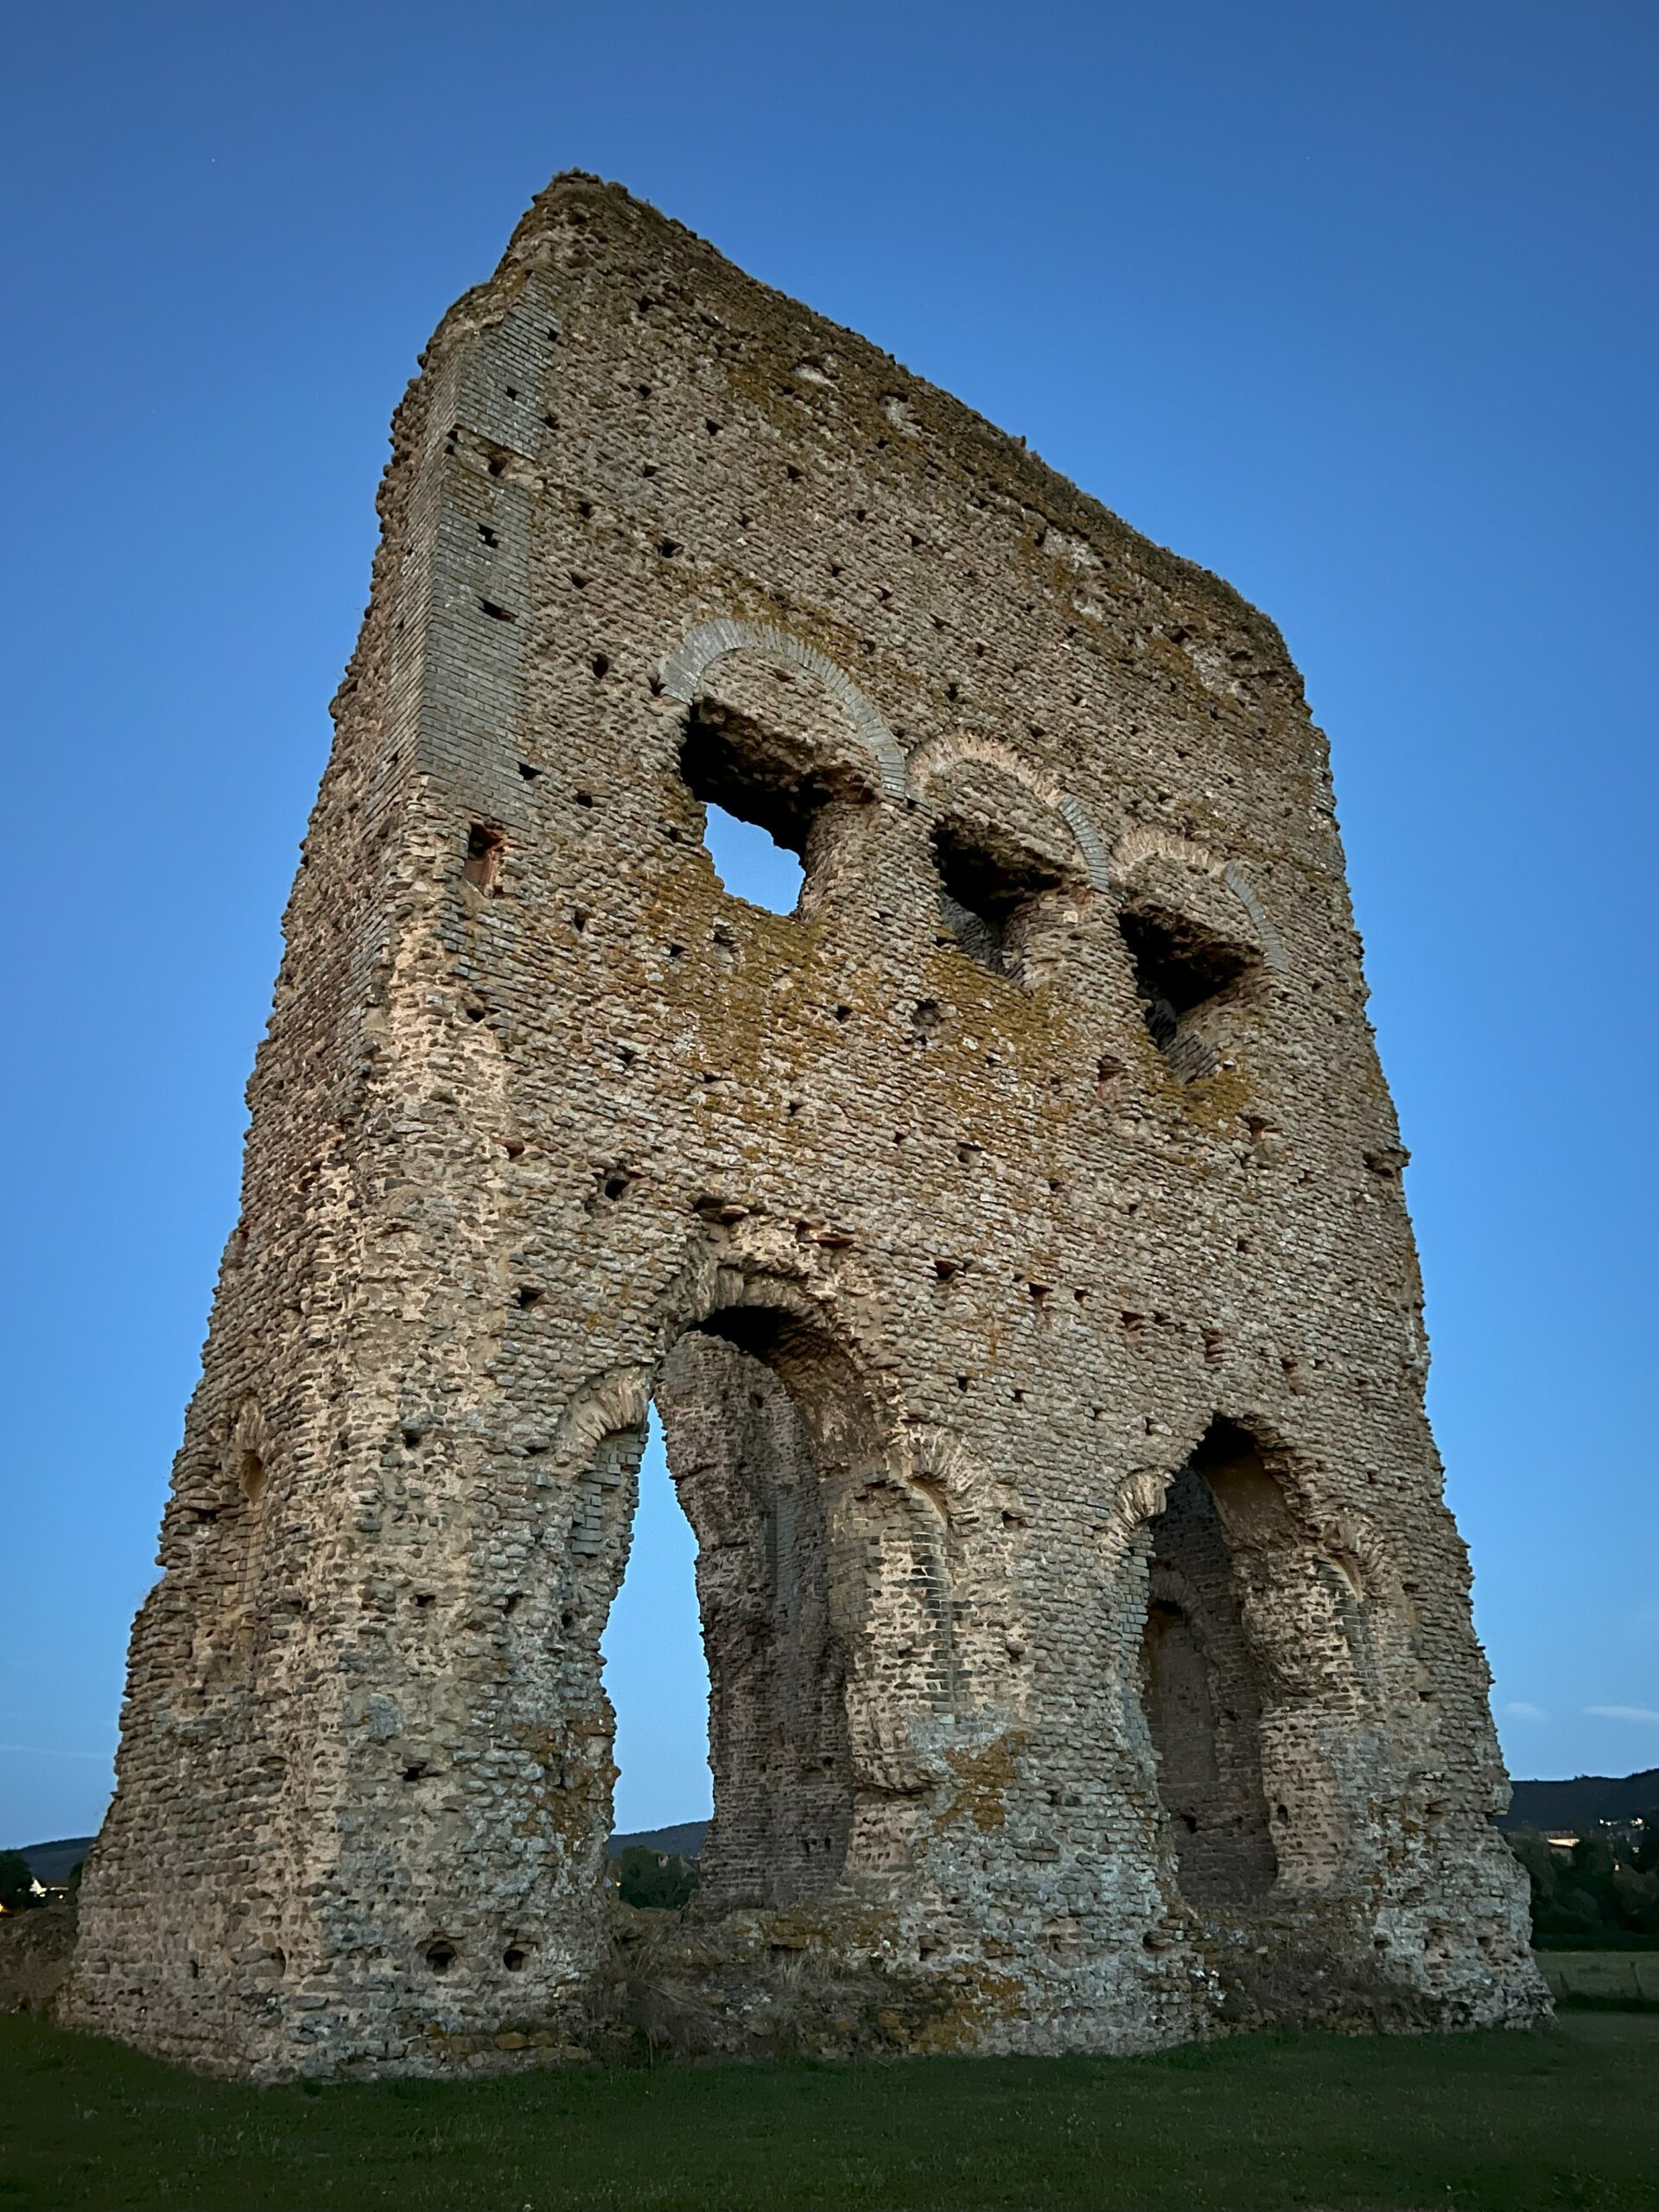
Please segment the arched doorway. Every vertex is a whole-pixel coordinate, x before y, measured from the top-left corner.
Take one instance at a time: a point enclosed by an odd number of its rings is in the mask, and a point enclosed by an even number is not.
[[[709,1752],[715,1811],[702,1856],[701,1898],[705,1904],[785,1906],[833,1887],[850,1866],[872,1874],[901,1864],[916,1806],[936,1775],[916,1743],[953,1692],[946,1532],[938,1508],[892,1471],[887,1428],[854,1361],[781,1289],[775,1302],[737,1302],[686,1328],[660,1366],[652,1389],[677,1495],[696,1540],[696,1582],[709,1681]],[[593,1536],[607,1608],[624,1578],[644,1426],[602,1436],[584,1480],[596,1487]]]
[[[1253,1626],[1235,1548],[1245,1523],[1283,1516],[1277,1486],[1251,1436],[1228,1421],[1217,1418],[1172,1484],[1151,1529],[1147,1617],[1141,1643],[1141,1697],[1156,1757],[1159,1799],[1171,1826],[1182,1893],[1194,1905],[1239,1906],[1258,1900],[1276,1880],[1279,1866],[1263,1776],[1262,1718],[1271,1690],[1266,1659]]]
[[[697,1593],[709,1682],[709,1756],[715,1813],[703,1854],[703,1891],[709,1900],[785,1904],[832,1885],[844,1866],[853,1815],[844,1608],[834,1605],[831,1524],[845,1469],[825,1460],[820,1436],[775,1366],[781,1327],[778,1317],[747,1309],[719,1327],[688,1331],[665,1363],[657,1392],[674,1484],[697,1540]]]

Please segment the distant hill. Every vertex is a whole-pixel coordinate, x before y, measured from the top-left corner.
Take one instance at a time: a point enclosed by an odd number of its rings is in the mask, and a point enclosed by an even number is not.
[[[34,1878],[47,1886],[63,1884],[76,1864],[83,1861],[94,1839],[89,1835],[48,1841],[20,1847]]]
[[[1581,1776],[1570,1780],[1515,1782],[1511,1809],[1499,1819],[1500,1828],[1584,1829],[1600,1821],[1621,1821],[1659,1808],[1659,1767],[1618,1777]]]
[[[609,1840],[608,1856],[618,1859],[625,1849],[634,1845],[690,1859],[698,1856],[710,1822],[702,1820],[647,1831],[613,1834]],[[18,1847],[35,1878],[47,1886],[63,1883],[74,1866],[84,1859],[94,1839],[86,1835]]]
[[[1517,1781],[1513,1785],[1513,1805],[1497,1823],[1503,1828],[1579,1829],[1601,1820],[1622,1820],[1659,1808],[1659,1767],[1623,1777],[1583,1777],[1558,1781]],[[607,1853],[614,1859],[632,1845],[689,1859],[698,1857],[711,1823],[704,1819],[643,1831],[612,1834]],[[74,1865],[84,1859],[94,1839],[86,1835],[20,1847],[36,1879],[48,1885],[64,1882]]]
[[[614,1834],[609,1839],[608,1855],[614,1859],[627,1847],[637,1846],[690,1859],[698,1856],[709,1827],[709,1821],[702,1820],[645,1831]],[[74,1866],[84,1859],[94,1839],[87,1835],[18,1847],[35,1878],[47,1886],[63,1883]]]
[[[624,1850],[635,1846],[688,1859],[696,1858],[699,1854],[710,1824],[707,1819],[645,1831],[614,1834],[609,1839],[608,1855],[613,1859],[620,1858]]]

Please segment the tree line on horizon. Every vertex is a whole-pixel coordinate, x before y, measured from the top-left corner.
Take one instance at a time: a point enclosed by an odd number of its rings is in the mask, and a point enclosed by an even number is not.
[[[1504,1826],[1504,1840],[1529,1878],[1533,1942],[1544,1948],[1659,1942],[1659,1802],[1649,1809],[1619,1821],[1603,1820],[1567,1848],[1553,1845],[1536,1826]],[[677,1910],[692,1902],[702,1872],[696,1859],[636,1844],[626,1846],[607,1870],[621,1902],[641,1909]],[[77,1891],[83,1864],[78,1860],[45,1897],[36,1894],[29,1858],[19,1850],[0,1851],[0,1910],[16,1915]]]
[[[1545,1948],[1659,1940],[1659,1806],[1622,1824],[1602,1827],[1582,1836],[1568,1848],[1557,1847],[1536,1827],[1506,1830],[1505,1840],[1530,1878],[1533,1942]]]

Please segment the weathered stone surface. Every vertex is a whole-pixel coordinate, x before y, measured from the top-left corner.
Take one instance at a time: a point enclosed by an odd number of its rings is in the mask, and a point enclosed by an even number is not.
[[[162,1534],[163,1575],[136,1626],[117,1802],[87,1872],[70,2017],[201,2066],[261,2075],[514,2066],[602,2048],[618,2020],[677,2006],[702,2048],[855,2048],[1131,2049],[1262,2019],[1476,2024],[1535,2015],[1522,1879],[1488,1821],[1506,1800],[1459,1546],[1421,1404],[1426,1356],[1395,1122],[1373,1049],[1323,746],[1276,631],[1220,582],[1147,543],[996,430],[613,188],[567,177],[536,203],[495,276],[447,316],[397,417],[372,598],[290,908],[273,1019],[253,1077],[245,1188]],[[599,1638],[625,1563],[645,1417],[654,1393],[701,1552],[718,1794],[702,1923],[617,1945],[601,1877],[613,1768]],[[726,894],[701,840],[705,798],[747,811],[804,855],[801,906],[781,918]]]
[[[0,1916],[0,2012],[51,2014],[70,1965],[75,1939],[76,1915],[72,1903],[55,1901],[43,1907]]]

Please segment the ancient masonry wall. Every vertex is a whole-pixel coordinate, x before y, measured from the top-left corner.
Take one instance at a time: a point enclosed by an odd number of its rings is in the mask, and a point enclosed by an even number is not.
[[[1522,1883],[1489,1821],[1506,1800],[1459,1546],[1421,1406],[1426,1355],[1395,1122],[1374,1052],[1322,742],[1276,631],[1220,582],[1154,548],[970,413],[613,188],[569,176],[537,200],[495,276],[447,316],[397,417],[372,600],[287,921],[287,952],[253,1082],[245,1188],[131,1662],[117,1800],[87,1874],[69,2017],[201,2066],[262,2076],[505,2067],[598,2050],[637,2030],[717,2049],[1124,2050],[1271,2018],[1471,2025],[1536,2016]],[[645,1411],[654,1395],[700,1551],[718,1799],[704,1894],[693,1921],[641,1936],[601,1880],[613,1764],[598,1641],[624,1568]],[[804,857],[800,908],[774,917],[724,891],[701,836],[707,800],[758,820]]]

